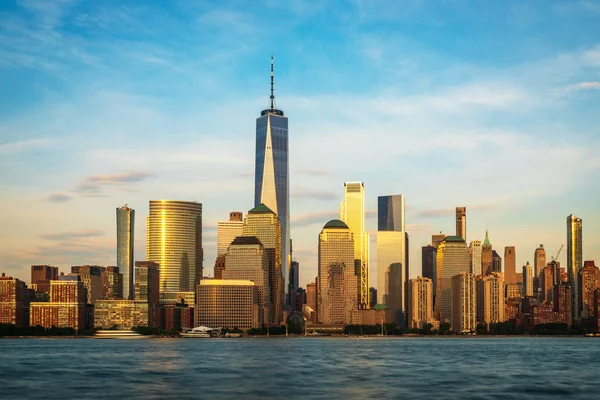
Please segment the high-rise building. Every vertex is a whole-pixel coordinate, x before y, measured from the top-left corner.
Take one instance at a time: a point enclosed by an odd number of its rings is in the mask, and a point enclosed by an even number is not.
[[[493,270],[493,252],[491,243],[488,236],[488,232],[486,229],[486,234],[484,242],[482,246],[482,273],[485,275],[490,275]]]
[[[315,281],[307,284],[306,289],[306,304],[309,309],[306,316],[313,323],[317,322],[316,316],[317,310],[317,294],[316,285]]]
[[[135,261],[135,274],[134,297],[135,301],[146,302],[153,305],[158,305],[160,302],[160,267],[156,262],[150,261]]]
[[[378,196],[378,229],[376,238],[377,248],[377,282],[378,304],[385,304],[392,313],[397,324],[404,326],[406,313],[405,297],[405,283],[408,276],[407,239],[405,229],[405,211],[403,195]],[[360,233],[353,229],[355,241],[355,258],[357,246],[356,239],[360,237]],[[346,186],[347,193],[353,187]],[[364,216],[362,221],[364,225]]]
[[[117,241],[117,266],[123,275],[123,299],[133,299],[134,275],[134,237],[135,211],[126,205],[116,209]]]
[[[202,225],[202,204],[197,202],[164,200],[151,200],[149,204],[149,215],[147,219],[146,240],[147,245],[146,252],[146,260],[158,263],[160,272],[160,293],[167,292],[193,291],[202,276],[203,270]]]
[[[435,287],[435,278],[436,260],[437,248],[431,245],[422,246],[422,267],[421,276],[431,279]]]
[[[441,243],[447,236],[441,232],[439,233],[441,234],[433,234],[432,237],[431,245],[437,249]]]
[[[506,246],[504,253],[504,275],[506,284],[517,284],[516,271],[516,254],[514,246]]]
[[[475,277],[469,272],[461,272],[451,278],[451,328],[455,333],[472,332],[476,330],[477,326],[477,309]]]
[[[562,282],[554,286],[553,292],[554,296],[553,302],[554,312],[557,313],[557,322],[561,323],[565,323],[569,326],[571,326],[573,321],[572,314],[573,316],[572,307],[572,288],[570,284]]]
[[[505,321],[505,295],[504,281],[502,273],[495,272],[491,275],[478,277],[476,282],[477,286],[477,321],[486,325],[488,329],[492,324],[496,324]]]
[[[433,282],[430,278],[424,277],[418,277],[415,279],[410,279],[407,290],[408,290],[408,302],[407,306],[408,320],[408,325],[410,328],[423,329],[425,324],[430,323],[433,319]]]
[[[26,283],[16,278],[7,277],[3,272],[0,278],[0,324],[10,324],[22,327],[29,325],[28,315],[29,307],[29,298]]]
[[[224,271],[225,267],[225,254],[221,254],[216,257],[214,268],[214,279],[222,279],[222,272]]]
[[[462,237],[465,242],[466,242],[467,227],[466,220],[466,207],[456,207],[456,236]]]
[[[341,204],[340,209],[340,220],[345,223],[353,234],[354,242],[354,259],[356,274],[358,278],[358,305],[359,309],[368,309],[370,303],[369,298],[369,236],[365,229],[364,190],[364,186],[362,182],[344,182],[344,200]],[[389,217],[393,220],[394,216]]]
[[[77,275],[84,285],[87,290],[87,304],[95,304],[96,300],[102,299],[104,292],[102,274],[105,268],[98,266],[94,266],[85,265],[81,266],[71,266],[71,275]]]
[[[294,260],[293,260],[290,265],[289,277],[288,282],[289,280],[288,291],[290,292],[295,290],[300,287],[299,286],[299,262]]]
[[[37,284],[41,282],[53,280],[58,280],[58,268],[53,266],[45,265],[31,265],[31,284]]]
[[[285,290],[286,280],[291,257],[289,198],[289,171],[288,154],[289,150],[288,135],[288,118],[284,116],[284,112],[276,108],[274,93],[274,74],[273,69],[274,65],[273,58],[271,58],[271,91],[269,108],[262,111],[256,122],[256,146],[255,169],[255,207],[263,204],[276,214],[280,222],[281,231],[282,275],[284,280],[282,290]]]
[[[469,247],[469,251],[471,271],[470,272],[475,276],[482,275],[482,244],[480,240],[475,240],[470,243]]]
[[[63,280],[54,280],[50,282],[50,302],[32,302],[30,305],[30,326],[35,326],[39,325],[49,330],[54,325],[59,328],[71,328],[77,332],[87,328],[91,325],[91,315],[85,303],[88,301],[87,290],[84,284],[78,276],[74,275]]]
[[[447,236],[439,246],[437,252],[436,266],[437,270],[437,282],[435,306],[435,313],[439,322],[451,322],[451,317],[452,304],[451,300],[452,278],[462,272],[470,272],[470,267],[468,250],[465,241],[461,237],[455,236]]]
[[[528,261],[527,263],[523,268],[523,277],[524,291],[524,295],[527,297],[532,297],[534,294],[534,280],[533,282],[534,275],[534,271],[532,266],[531,266]]]
[[[280,322],[274,317],[271,305],[271,293],[269,283],[269,254],[257,237],[251,236],[241,236],[234,239],[230,245],[225,256],[225,268],[222,274],[222,278],[226,280],[248,280],[253,281],[258,294],[259,324],[262,326]]]
[[[370,299],[371,303],[370,304],[370,308],[372,308],[376,306],[377,304],[377,289],[373,287],[372,287],[368,290],[370,290]]]
[[[224,327],[243,329],[259,328],[259,310],[257,289],[253,281],[245,280],[228,280],[206,279],[200,282],[197,288],[197,299],[195,321],[195,326]]]
[[[243,228],[243,213],[235,211],[230,213],[230,217],[228,221],[219,221],[217,224],[217,256],[222,255],[227,253],[227,250],[232,241],[237,237],[242,236]]]
[[[253,236],[257,238],[263,246],[268,256],[269,264],[269,284],[271,307],[271,312],[269,316],[270,323],[275,324],[279,324],[283,318],[284,292],[283,284],[284,284],[282,265],[282,233],[280,221],[275,213],[263,204],[261,204],[249,211],[244,222],[243,231],[243,236]]]
[[[317,294],[318,322],[324,324],[344,324],[351,323],[350,318],[351,311],[357,309],[358,301],[358,290],[357,277],[354,266],[355,254],[354,234],[342,220],[330,220],[323,228],[319,236]]]
[[[571,305],[571,310],[573,314],[573,319],[577,321],[580,317],[580,303],[579,272],[582,267],[583,262],[582,247],[582,219],[572,215],[567,216],[567,265],[568,281],[571,286],[571,294],[572,298]]]
[[[553,286],[559,283],[559,275],[555,272],[555,268],[553,267],[552,263],[548,263],[547,267],[544,267],[540,275],[540,302],[553,302]]]
[[[107,300],[123,300],[123,274],[121,274],[117,266],[108,266],[102,273],[102,278],[103,294],[102,299]]]
[[[493,249],[492,256],[492,272],[502,272],[502,259],[498,253],[494,250]]]
[[[535,250],[534,255],[534,271],[535,277],[539,278],[540,274],[542,270],[546,265],[546,252],[543,246],[543,244],[540,244],[538,248]]]
[[[594,310],[594,293],[599,288],[600,280],[600,269],[596,267],[594,261],[585,261],[583,267],[580,271],[579,276],[580,299],[581,309],[581,318],[586,319],[596,317]]]

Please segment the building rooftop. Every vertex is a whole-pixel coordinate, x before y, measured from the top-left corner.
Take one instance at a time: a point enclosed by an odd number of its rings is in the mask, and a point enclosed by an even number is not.
[[[323,229],[337,228],[348,229],[348,227],[343,221],[336,219],[332,220],[330,220],[330,221],[326,223]]]
[[[248,211],[248,213],[270,213],[274,214],[274,213],[270,208],[265,205],[261,203],[261,204]]]
[[[447,242],[465,242],[465,241],[462,237],[458,236],[446,236],[444,240],[442,241]]]
[[[237,236],[231,243],[231,245],[262,245],[262,244],[258,238],[254,236]]]

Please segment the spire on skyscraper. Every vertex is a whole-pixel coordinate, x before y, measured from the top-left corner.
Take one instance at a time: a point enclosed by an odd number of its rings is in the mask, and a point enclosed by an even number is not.
[[[485,239],[483,245],[484,246],[491,246],[491,245],[488,235],[488,231],[486,228],[486,234]]]
[[[274,92],[274,57],[272,53],[271,59],[270,82],[270,101],[269,108],[262,111],[261,116],[266,115],[270,113],[282,116],[284,115],[283,111],[276,109],[275,99]]]

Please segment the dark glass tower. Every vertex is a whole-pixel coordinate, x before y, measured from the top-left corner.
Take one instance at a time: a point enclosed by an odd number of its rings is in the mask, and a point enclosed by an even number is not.
[[[134,233],[135,211],[126,205],[116,209],[117,231],[117,266],[123,275],[123,299],[129,300],[134,298],[134,272],[133,268],[134,264]]]
[[[281,110],[276,108],[273,87],[274,80],[273,63],[273,58],[271,58],[271,84],[270,107],[262,111],[260,116],[256,121],[256,146],[255,169],[255,207],[263,204],[276,213],[281,224],[282,234],[282,276],[287,280],[290,261],[290,226],[289,203],[289,173],[288,150],[288,119]],[[283,287],[288,287],[286,282]]]

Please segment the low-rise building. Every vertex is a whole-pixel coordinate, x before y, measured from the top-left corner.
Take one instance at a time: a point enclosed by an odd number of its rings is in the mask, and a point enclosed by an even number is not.
[[[259,317],[259,305],[257,288],[252,281],[246,280],[201,280],[197,287],[197,299],[195,325],[198,326],[202,325],[210,327],[223,327],[245,329],[256,328],[260,328]]]

